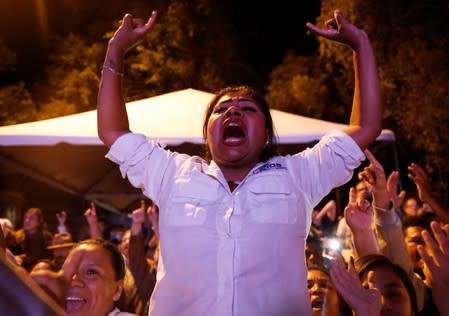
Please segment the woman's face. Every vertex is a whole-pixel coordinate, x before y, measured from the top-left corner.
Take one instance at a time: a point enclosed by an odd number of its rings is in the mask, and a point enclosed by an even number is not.
[[[115,272],[112,264],[111,255],[108,251],[97,245],[91,245],[85,244],[79,246],[71,251],[83,251],[82,259],[76,272],[72,279],[67,295],[65,308],[68,314],[73,315],[85,316],[89,315],[94,316],[106,316],[113,308],[113,302],[119,299],[122,288],[122,281],[115,281]]]
[[[416,216],[418,215],[419,207],[417,200],[413,198],[408,198],[404,203],[403,209],[405,214],[409,216]]]
[[[307,280],[307,285],[309,292],[312,308],[313,316],[328,316],[339,315],[339,298],[336,290],[334,287],[330,278],[327,274],[322,271],[313,269],[308,271]]]
[[[408,253],[412,261],[413,265],[415,271],[419,271],[423,269],[424,263],[417,249],[419,245],[425,245],[424,240],[420,233],[425,229],[422,227],[414,226],[410,226],[405,229],[404,234],[404,238]]]
[[[240,94],[226,95],[219,99],[208,121],[207,128],[207,141],[213,160],[220,166],[252,166],[259,162],[260,156],[267,140],[268,134],[263,112],[259,105],[250,97]]]
[[[410,297],[405,286],[399,276],[389,267],[376,267],[362,278],[362,286],[371,289],[376,289],[381,293],[382,301],[382,305],[381,316],[411,316],[413,315]]]
[[[37,231],[41,223],[40,224],[40,219],[38,215],[33,212],[26,212],[23,223],[23,229],[27,232],[33,232]]]

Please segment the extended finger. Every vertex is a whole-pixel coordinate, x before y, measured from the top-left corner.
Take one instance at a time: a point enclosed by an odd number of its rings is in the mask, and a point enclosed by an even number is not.
[[[424,240],[427,254],[432,257],[436,265],[439,265],[440,260],[442,256],[442,253],[438,245],[434,239],[427,230],[422,230],[421,235]]]
[[[153,204],[152,205],[148,207],[147,212],[150,215],[156,214],[156,206],[157,205]]]
[[[368,149],[364,149],[366,150],[364,152],[366,156],[375,170],[380,172],[384,173],[384,170],[382,165]]]
[[[441,228],[440,223],[434,220],[431,224],[431,228],[434,236],[439,245],[439,249],[445,254],[449,254],[449,242],[448,238],[449,238],[446,234]]]
[[[311,31],[316,34],[323,36],[324,36],[325,31],[324,31],[320,28],[313,24],[309,22],[307,24],[306,22],[306,27]]]
[[[399,172],[397,171],[392,171],[387,180],[388,186],[397,190],[397,188],[399,181]]]
[[[365,148],[364,153],[365,155],[370,162],[374,164],[375,163],[379,164],[379,163],[376,159],[374,155],[372,154],[370,150],[366,149]]]
[[[418,175],[423,177],[423,178],[427,177],[427,175],[423,168],[421,168],[418,164],[414,163],[412,163],[409,167],[410,171],[411,169],[415,175]]]
[[[153,10],[151,15],[148,20],[146,24],[148,28],[151,28],[155,23],[157,19],[157,11]]]
[[[79,248],[74,248],[69,254],[60,270],[66,282],[70,282],[75,274],[77,273],[80,264],[84,254],[83,250]]]
[[[91,206],[92,214],[96,216],[96,207],[94,202],[91,202]]]
[[[339,27],[343,22],[344,24],[345,20],[341,11],[342,10],[337,9],[335,10],[334,11],[334,18],[335,20]]]
[[[348,205],[356,205],[356,200],[357,200],[355,191],[354,187],[351,187],[349,191],[349,196]]]
[[[133,16],[129,13],[127,13],[123,18],[121,21],[121,25],[124,27],[131,28],[133,27]]]

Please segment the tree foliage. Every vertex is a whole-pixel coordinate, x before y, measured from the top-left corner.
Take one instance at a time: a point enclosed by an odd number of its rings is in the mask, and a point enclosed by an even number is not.
[[[449,43],[447,22],[449,15],[446,1],[433,0],[423,1],[394,1],[387,4],[382,2],[355,0],[350,1],[334,0],[323,0],[321,7],[321,13],[316,24],[323,25],[325,20],[331,18],[334,8],[340,8],[347,19],[366,30],[370,37],[376,54],[384,103],[384,127],[393,129],[396,133],[397,140],[403,155],[401,159],[407,163],[413,161],[420,163],[431,173],[441,197],[448,201],[449,166],[446,161],[449,153],[447,145],[449,141],[449,71]],[[347,48],[319,38],[319,51],[316,60],[324,74],[314,73],[304,75],[304,71],[292,72],[282,70],[293,66],[294,60],[304,67],[303,56],[287,56],[282,64],[273,71],[268,97],[295,103],[297,107],[295,113],[304,113],[304,109],[316,106],[317,110],[308,112],[319,117],[323,108],[341,108],[340,113],[348,113],[352,102],[353,78],[351,55]],[[311,98],[308,93],[326,93],[320,98]],[[327,88],[316,89],[317,81],[325,84]],[[331,120],[338,121],[342,117],[337,115]],[[296,87],[300,87],[306,92],[298,92]],[[291,111],[292,106],[282,108]],[[295,87],[296,81],[301,83]],[[326,102],[325,106],[319,102]]]
[[[36,105],[33,101],[29,92],[26,88],[24,82],[19,82],[19,83],[11,85],[0,87],[0,125],[9,125],[36,120],[38,116],[37,114]]]

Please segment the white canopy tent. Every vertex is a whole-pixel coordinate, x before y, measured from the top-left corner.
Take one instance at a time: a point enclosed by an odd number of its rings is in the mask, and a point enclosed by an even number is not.
[[[7,169],[24,174],[34,179],[88,200],[100,201],[105,206],[117,210],[124,206],[118,200],[141,197],[140,191],[131,187],[126,180],[122,179],[116,166],[104,157],[107,150],[97,136],[96,110],[82,113],[35,122],[0,127],[0,165],[3,170]],[[202,127],[205,109],[213,94],[193,89],[186,89],[127,103],[127,108],[131,130],[150,136],[158,141],[162,145],[174,150],[195,154],[200,153],[203,144]],[[276,110],[271,110],[280,145],[293,146],[295,151],[302,149],[304,145],[316,142],[330,129],[343,129],[346,125],[304,117]],[[394,132],[384,129],[377,140],[381,141],[394,142]],[[10,181],[0,174],[4,181]]]

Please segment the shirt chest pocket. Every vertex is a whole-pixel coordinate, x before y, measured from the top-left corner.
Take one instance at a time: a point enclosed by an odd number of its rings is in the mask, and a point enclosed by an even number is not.
[[[171,196],[166,215],[167,223],[170,226],[194,226],[203,225],[214,204],[214,197],[216,198],[218,187],[212,181],[198,181],[197,179],[193,182],[188,179],[181,179],[176,180],[176,187]]]
[[[268,178],[253,184],[249,190],[250,192],[249,200],[251,212],[251,216],[255,221],[263,223],[290,224],[295,224],[298,219],[298,207],[295,196],[292,191],[291,187],[287,183],[276,181]]]

